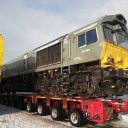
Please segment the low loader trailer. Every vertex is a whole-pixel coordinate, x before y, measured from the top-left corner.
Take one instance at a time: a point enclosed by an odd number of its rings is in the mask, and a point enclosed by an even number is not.
[[[13,107],[17,107],[21,109],[25,109],[29,112],[32,112],[37,111],[38,115],[42,116],[44,115],[48,115],[50,114],[53,120],[58,121],[64,120],[64,119],[68,118],[70,122],[73,126],[80,126],[84,124],[89,122],[102,123],[112,120],[116,119],[118,118],[118,114],[124,112],[128,113],[128,100],[118,99],[120,98],[112,99],[96,98],[92,99],[88,99],[84,100],[79,97],[68,98],[52,97],[48,97],[40,96],[36,94],[24,94],[20,93],[18,94],[0,94],[0,103],[3,104],[9,105]]]

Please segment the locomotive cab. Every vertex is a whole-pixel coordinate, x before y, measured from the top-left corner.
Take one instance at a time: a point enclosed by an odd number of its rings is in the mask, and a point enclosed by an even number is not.
[[[103,84],[107,93],[108,93],[111,95],[122,95],[128,92],[128,81],[127,77],[128,65],[128,31],[126,25],[127,22],[126,22],[125,18],[121,15],[113,15],[115,16],[110,16],[106,17],[101,20],[102,22],[103,33],[104,39],[103,44],[103,48],[101,56],[101,66],[103,69]]]
[[[104,39],[103,44],[103,49],[101,57],[101,67],[108,67],[110,66],[116,69],[122,69],[127,70],[128,68],[127,56],[128,48],[128,31],[126,26],[126,22],[125,18],[121,15],[116,15],[114,16],[109,17],[109,22],[108,20],[104,21],[104,20],[102,21],[103,31],[103,35]],[[121,54],[122,52],[122,56]]]

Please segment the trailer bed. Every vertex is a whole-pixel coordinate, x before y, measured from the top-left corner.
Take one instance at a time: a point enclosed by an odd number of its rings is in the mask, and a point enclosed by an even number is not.
[[[118,115],[123,112],[128,113],[128,100],[118,99],[119,98],[113,99],[106,99],[102,98],[88,99],[84,100],[79,97],[68,98],[54,97],[47,97],[38,95],[33,93],[34,94],[26,93],[19,93],[15,94],[0,94],[0,103],[2,104],[9,105],[13,107],[17,107],[21,109],[25,109],[29,112],[37,112],[38,115],[42,116],[47,115],[51,115],[52,119],[56,121],[62,121],[66,119],[68,119],[73,126],[81,126],[84,124],[91,124],[95,123],[100,124],[115,120],[119,119],[118,118]]]

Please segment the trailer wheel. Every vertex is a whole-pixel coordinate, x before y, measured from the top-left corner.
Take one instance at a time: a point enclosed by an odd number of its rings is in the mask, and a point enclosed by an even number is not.
[[[65,119],[67,115],[66,110],[65,110],[62,108],[57,107],[53,107],[51,110],[51,115],[52,119],[57,121],[60,120],[64,120]]]
[[[46,110],[47,112],[46,107],[46,106],[41,105],[43,104],[38,104],[37,109],[38,116],[39,114],[41,116],[46,115]]]
[[[72,112],[71,110],[69,117],[70,123],[74,126],[78,127],[82,125],[83,125],[84,121],[84,117],[82,112],[79,110],[73,110]]]
[[[32,112],[32,106],[31,102],[27,102],[26,106],[26,110],[29,112]]]
[[[51,115],[52,119],[57,121],[60,120],[61,120],[61,110],[59,108],[55,107],[54,106],[51,110]]]

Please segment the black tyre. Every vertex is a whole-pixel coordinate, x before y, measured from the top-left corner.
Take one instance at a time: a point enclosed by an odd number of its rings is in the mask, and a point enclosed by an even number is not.
[[[26,106],[26,110],[29,112],[32,112],[33,111],[32,107],[32,103],[31,102],[27,102]]]
[[[61,120],[61,110],[59,108],[55,107],[51,108],[51,115],[52,119],[57,121],[60,120]]]
[[[52,119],[57,121],[62,120],[64,120],[66,117],[66,111],[62,108],[57,107],[53,107],[51,110],[51,115]]]
[[[43,104],[38,104],[37,109],[37,111],[38,115],[42,116],[47,114],[47,110],[46,106],[41,105]]]
[[[70,112],[69,117],[70,123],[74,126],[78,127],[83,125],[84,123],[84,118],[83,113],[79,110],[74,110]]]

